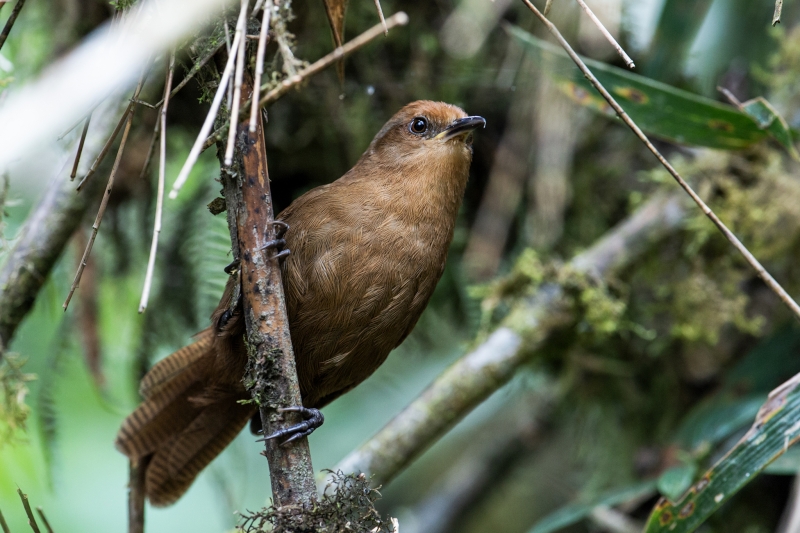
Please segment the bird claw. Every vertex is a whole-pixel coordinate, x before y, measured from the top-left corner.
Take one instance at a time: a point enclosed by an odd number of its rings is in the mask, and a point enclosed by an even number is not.
[[[278,237],[278,238],[268,241],[258,250],[262,250],[261,251],[272,248],[278,249],[279,251],[277,254],[268,259],[272,260],[282,258],[287,256],[291,253],[290,250],[285,248],[287,242],[282,237]],[[289,226],[282,223],[280,223],[285,225],[287,229]]]
[[[240,261],[239,259],[235,259],[229,264],[224,268],[224,272],[229,275],[231,275],[234,273],[239,269],[240,265]]]
[[[290,227],[288,224],[280,220],[274,220],[271,224],[277,228],[275,230],[276,234],[276,238],[279,239],[283,237]]]
[[[268,241],[258,250],[262,251],[271,248],[277,248],[281,249],[285,247],[286,243],[285,239],[281,238],[276,238],[276,239]]]
[[[312,433],[324,423],[324,417],[320,410],[313,408],[306,408],[299,406],[291,406],[293,407],[279,408],[277,412],[298,412],[303,417],[304,421],[286,428],[279,430],[264,438],[258,439],[258,442],[289,437],[280,444],[285,445],[296,440],[306,437]]]

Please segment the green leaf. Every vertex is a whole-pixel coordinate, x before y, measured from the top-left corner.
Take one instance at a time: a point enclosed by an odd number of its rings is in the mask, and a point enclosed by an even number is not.
[[[792,157],[796,160],[800,160],[800,156],[794,146],[791,130],[783,117],[779,115],[772,105],[762,97],[757,97],[741,104],[741,110],[753,119],[761,129],[766,131],[789,152]]]
[[[598,506],[614,506],[654,493],[657,485],[654,479],[608,492],[589,502],[569,504],[546,516],[534,525],[528,533],[550,533],[581,521],[591,514],[592,510]]]
[[[772,136],[794,156],[794,150],[791,133],[784,120],[762,99],[756,99],[748,112],[676,88],[637,74],[583,57],[586,64],[632,119],[641,129],[655,136],[677,143],[723,149],[742,149]],[[507,31],[525,45],[527,49],[540,55],[548,73],[563,92],[576,103],[610,116],[617,115],[577,68],[562,49],[537,38],[517,27],[507,26]],[[755,120],[756,114],[762,122]]]
[[[709,516],[742,487],[753,479],[769,464],[788,450],[800,437],[800,373],[773,391],[759,411],[751,428],[733,448],[716,464],[677,502],[673,503],[663,497],[656,505],[647,523],[645,533],[689,533],[702,524]]]
[[[686,463],[670,468],[663,473],[659,478],[657,484],[657,488],[662,495],[672,501],[676,500],[691,486],[697,471],[697,465],[693,463]]]

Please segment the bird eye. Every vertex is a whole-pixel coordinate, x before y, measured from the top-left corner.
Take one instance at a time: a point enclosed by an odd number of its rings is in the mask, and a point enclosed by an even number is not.
[[[428,122],[426,118],[422,117],[415,117],[412,121],[409,126],[410,131],[415,134],[421,134],[428,130]]]

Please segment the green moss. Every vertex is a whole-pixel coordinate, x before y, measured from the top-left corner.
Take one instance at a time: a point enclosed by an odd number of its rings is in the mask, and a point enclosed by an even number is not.
[[[268,531],[272,533],[336,533],[341,532],[364,533],[391,533],[395,531],[392,521],[382,518],[374,504],[380,497],[378,490],[370,488],[368,479],[362,474],[351,474],[345,475],[341,472],[332,473],[333,480],[326,488],[320,501],[314,502],[310,508],[301,508],[297,506],[269,507],[255,513],[244,513],[241,517],[239,530],[248,533]]]
[[[4,353],[0,349],[0,446],[12,441],[17,435],[19,431],[24,431],[30,409],[25,402],[28,391],[27,383],[35,379],[33,374],[25,373],[21,370],[25,363],[25,359],[13,353]]]
[[[765,296],[773,307],[755,306],[752,299],[762,285],[754,271],[721,233],[699,209],[691,206],[683,231],[660,245],[633,272],[630,280],[637,320],[661,332],[658,352],[670,347],[665,337],[693,344],[716,345],[723,337],[723,332],[732,329],[748,335],[765,334],[766,311],[782,311],[775,295]],[[738,153],[705,150],[693,160],[682,159],[677,162],[679,169],[718,216],[753,254],[791,294],[797,291],[800,279],[791,259],[796,256],[800,243],[800,183],[786,167],[785,157],[776,149],[762,146]],[[666,187],[674,188],[665,171],[658,169],[644,176],[651,181],[664,182]],[[693,354],[706,352],[689,348]]]
[[[580,333],[603,337],[629,326],[623,319],[627,306],[625,300],[616,294],[605,282],[593,278],[566,265],[552,261],[543,263],[534,249],[526,249],[520,256],[509,274],[490,284],[474,288],[472,292],[472,296],[483,296],[481,325],[484,331],[488,331],[504,319],[513,328],[515,322],[514,317],[510,316],[511,310],[546,283],[560,286],[568,298],[574,310]]]

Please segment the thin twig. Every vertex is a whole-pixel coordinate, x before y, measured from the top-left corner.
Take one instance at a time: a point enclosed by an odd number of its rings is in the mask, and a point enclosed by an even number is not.
[[[11,533],[7,523],[1,511],[0,512],[0,529],[2,529],[3,533]],[[1,4],[0,7],[2,7]]]
[[[374,0],[377,11],[382,25],[383,25],[384,31],[384,35],[388,37],[388,33],[389,29],[386,23],[380,2],[380,0]]]
[[[145,511],[145,478],[146,470],[150,461],[150,456],[146,456],[137,462],[130,461],[129,466],[128,509],[128,533],[144,533]]]
[[[91,118],[91,112],[86,118],[79,142],[73,167],[70,176],[71,182],[75,178],[79,164],[90,122]]]
[[[272,0],[267,0],[263,10],[263,15],[257,51],[254,80],[254,88],[252,101],[258,101],[260,97],[260,93],[264,67],[264,58],[266,46],[269,36],[270,17],[273,6]],[[249,131],[253,134],[256,130],[256,123],[258,115],[258,106],[251,106],[251,113],[249,125]]]
[[[63,138],[73,131],[76,127],[86,120],[82,118],[73,124],[60,135],[57,138],[58,141],[62,140]]]
[[[67,297],[62,307],[66,311],[70,301],[79,283],[85,268],[95,240],[97,236],[102,219],[106,210],[115,179],[120,163],[131,127],[133,116],[133,112],[127,113],[127,120],[115,161],[111,171],[107,185],[94,223],[92,227],[92,232]],[[141,84],[137,89],[141,90]]]
[[[547,28],[565,50],[585,76],[617,113],[620,118],[646,146],[706,215],[740,253],[772,291],[785,303],[798,319],[800,319],[800,307],[783,288],[766,270],[760,263],[705,203],[656,148],[649,139],[597,79],[564,38],[556,27],[528,0],[522,0]]]
[[[138,83],[133,95],[126,108],[119,120],[115,128],[109,137],[87,173],[77,186],[77,190],[81,191],[90,178],[92,177],[106,156],[122,128],[126,124],[127,118],[133,114],[134,102],[138,97],[141,91],[147,76],[147,69],[145,69]]]
[[[37,513],[41,519],[48,533],[53,533],[52,527],[51,526],[45,515],[42,507],[41,506],[37,506],[36,511],[37,509]]]
[[[605,27],[588,6],[584,0],[576,0],[603,35],[615,49],[625,62],[627,67],[634,70],[635,66],[633,61],[630,57],[622,48],[611,34]]]
[[[172,85],[175,63],[175,53],[173,52],[170,57],[164,94],[164,102],[160,112],[160,136],[159,167],[156,209],[153,234],[143,290],[140,302],[139,313],[143,313],[147,306],[153,277],[158,241],[162,225],[163,202],[165,185],[166,134],[166,119],[170,93]]]
[[[132,98],[133,103],[144,106],[151,109],[156,110],[159,108],[155,105],[142,100],[133,100]]]
[[[26,0],[18,0],[7,21],[0,35],[0,48],[1,50],[23,6]]]
[[[552,7],[552,4],[553,0],[546,0],[546,3],[543,11],[546,17],[548,15]]]
[[[781,22],[781,17],[783,4],[783,0],[776,0],[774,12],[772,22],[772,26],[776,26],[777,24]]]
[[[226,43],[221,42],[205,56],[199,61],[195,63],[190,71],[185,76],[182,80],[170,93],[169,97],[172,98],[183,88],[189,83],[200,70]],[[160,108],[164,103],[164,97],[159,102],[155,104],[155,108]]]
[[[159,133],[161,125],[160,120],[157,120],[155,124],[153,132],[151,137],[151,141],[148,149],[145,161],[140,172],[139,180],[144,180],[150,165],[157,140],[159,137]]]
[[[230,53],[236,53],[236,66],[234,78],[234,85],[233,100],[229,102],[231,111],[229,122],[229,132],[224,161],[225,166],[230,166],[232,162],[236,134],[238,127],[238,120],[245,59],[244,55],[245,49],[246,19],[246,14],[249,2],[246,0],[241,0],[241,12],[237,26],[234,41],[238,36],[238,47]]]
[[[169,199],[175,199],[186,180],[198,157],[202,150],[204,141],[211,130],[222,100],[227,88],[233,67],[235,56],[234,54],[229,54],[227,62],[219,83],[216,93],[210,107],[209,111],[187,159],[173,185],[173,187],[169,195]],[[231,48],[237,48],[241,33],[234,38]]]
[[[729,102],[736,107],[741,108],[742,104],[731,91],[726,88],[721,86],[717,86],[717,90],[724,95]]]
[[[29,503],[27,495],[23,493],[19,487],[17,491],[22,501],[23,506],[27,515],[29,524],[34,533],[41,533],[38,526]]]
[[[229,57],[233,56],[235,62],[235,55],[232,51],[234,47],[232,46],[230,33],[229,30],[227,20],[223,21],[224,36],[225,34],[226,51]],[[233,86],[230,83],[227,87],[227,100],[229,103],[232,99]],[[238,28],[238,21],[237,26]]]
[[[289,91],[310,77],[317,74],[340,59],[357,50],[383,34],[383,26],[379,24],[374,26],[357,37],[346,43],[297,73],[296,75],[283,80],[279,85],[268,92],[262,97],[259,103],[260,108],[270,104],[279,99]],[[222,139],[228,126],[221,126],[210,135],[202,146],[203,151]],[[407,24],[409,20],[405,12],[399,12],[385,21],[389,29]],[[249,111],[252,101],[242,107],[242,112]]]
[[[230,34],[227,22],[227,20],[225,20],[223,24],[224,35],[225,39],[226,51],[229,56],[231,53],[232,46]]]

